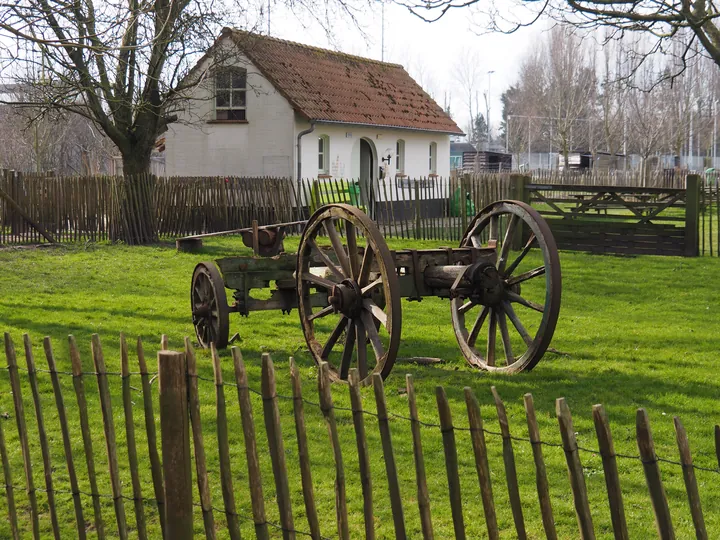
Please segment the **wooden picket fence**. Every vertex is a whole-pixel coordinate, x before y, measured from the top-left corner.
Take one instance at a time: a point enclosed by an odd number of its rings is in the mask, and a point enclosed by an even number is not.
[[[618,464],[620,460],[643,469],[659,538],[674,538],[674,530],[659,464],[681,468],[696,538],[708,538],[695,472],[720,474],[720,469],[694,465],[683,424],[674,417],[679,462],[657,456],[646,411],[638,408],[636,419],[637,456],[616,453],[607,414],[601,404],[592,409],[599,450],[579,446],[566,399],[555,400],[561,442],[542,441],[532,395],[523,396],[529,437],[512,436],[505,406],[495,387],[491,388],[501,432],[485,428],[478,400],[470,388],[463,389],[468,425],[453,417],[445,388],[436,387],[438,422],[420,420],[412,375],[405,376],[409,415],[389,412],[383,382],[378,374],[373,377],[375,408],[365,406],[356,370],[351,370],[349,385],[350,408],[334,404],[326,363],[318,371],[318,401],[303,397],[299,368],[290,360],[291,395],[278,394],[275,368],[269,354],[263,354],[260,390],[251,387],[240,349],[232,348],[233,380],[224,380],[220,357],[212,350],[213,379],[202,376],[188,338],[183,352],[170,351],[163,335],[156,373],[149,372],[141,340],[137,345],[138,371],[131,371],[129,347],[123,335],[120,339],[121,372],[108,371],[99,337],[93,334],[91,348],[94,370],[85,372],[76,340],[69,336],[70,371],[59,371],[49,337],[42,342],[48,369],[37,368],[29,336],[23,337],[26,366],[19,366],[12,338],[5,333],[5,352],[17,434],[7,435],[0,420],[0,446],[8,521],[0,524],[4,536],[16,539],[32,531],[33,537],[67,538],[70,530],[79,538],[130,537],[182,540],[193,537],[195,510],[200,509],[206,539],[224,536],[239,540],[241,526],[250,522],[256,538],[309,536],[315,539],[336,537],[348,539],[350,530],[363,530],[366,538],[385,537],[408,538],[406,515],[410,505],[417,505],[423,539],[434,538],[433,513],[425,467],[444,460],[454,537],[467,538],[460,479],[468,486],[470,470],[460,470],[458,453],[470,450],[460,447],[455,435],[469,433],[487,536],[496,540],[502,533],[497,514],[497,490],[507,489],[516,537],[526,538],[528,520],[539,519],[521,505],[515,450],[527,444],[532,452],[542,528],[548,539],[558,537],[544,452],[564,452],[579,538],[596,538],[593,515],[601,510],[590,506],[582,457],[601,456],[614,538],[629,538]],[[228,413],[230,407],[239,407],[251,511],[251,516],[238,511],[236,499],[240,492],[230,465],[239,448],[231,446]],[[318,477],[308,446],[310,429],[306,421],[308,409],[321,412],[332,457],[332,478]],[[416,479],[413,496],[402,485],[393,447],[400,429],[409,428]],[[319,482],[334,482],[335,524],[319,514],[314,488]],[[493,482],[488,444],[501,440],[504,475],[504,489]],[[393,533],[387,524],[380,534],[375,514],[379,490],[389,493]],[[213,433],[208,433],[200,412],[208,407],[199,384],[211,383],[215,390]],[[443,453],[424,454],[421,430],[440,431]],[[346,487],[357,480],[362,485],[362,511],[351,512]],[[341,444],[339,414],[351,416],[355,447]],[[44,488],[36,487],[31,446],[41,448]],[[287,441],[296,443],[300,477],[289,475]],[[372,460],[383,456],[386,486],[371,477]],[[269,454],[274,490],[263,482],[261,463]],[[369,445],[370,418],[378,423],[380,448]],[[358,472],[344,467],[348,451],[357,452]],[[136,433],[135,407],[143,410],[145,433]],[[74,512],[58,513],[58,498],[71,499]],[[304,512],[294,511],[290,493],[302,493]],[[72,378],[73,399],[71,404],[63,393],[65,377]],[[222,486],[222,507],[212,501],[212,484]],[[29,388],[34,415],[26,419],[24,394]],[[262,422],[254,415],[252,398],[262,397]],[[154,410],[159,405],[161,450],[158,446]],[[115,426],[117,403],[122,403],[124,425]],[[208,467],[208,451],[217,451],[219,466]],[[283,417],[280,401],[292,404],[292,418]],[[113,395],[111,379],[121,379],[121,395]],[[98,404],[93,402],[89,378],[96,380]],[[109,523],[103,505],[111,503],[114,519]],[[147,458],[141,457],[138,441],[147,442]],[[104,441],[105,457],[94,447],[100,437]],[[293,435],[283,431],[283,422],[294,425]],[[82,451],[73,451],[73,443],[82,438]],[[108,475],[111,493],[103,493],[98,486],[107,486]],[[237,402],[225,393],[226,387],[237,394]],[[142,478],[148,467],[152,478],[145,483]],[[143,491],[143,484],[151,484],[152,496]],[[46,424],[45,418],[56,418],[58,426]],[[716,442],[720,446],[720,427],[715,426]],[[51,461],[61,453],[65,465]],[[102,437],[95,415],[102,418]],[[139,377],[139,386],[133,386],[132,378]],[[479,506],[472,519],[480,519]],[[136,407],[133,394],[140,397]]]

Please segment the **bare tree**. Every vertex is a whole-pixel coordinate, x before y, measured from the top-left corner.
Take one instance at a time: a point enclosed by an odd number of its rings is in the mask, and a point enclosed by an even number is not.
[[[478,96],[482,70],[481,66],[482,64],[477,52],[473,50],[463,50],[457,58],[452,68],[452,76],[458,85],[462,96],[463,103],[467,109],[468,117],[468,123],[466,129],[466,134],[469,140],[475,139],[475,127],[474,122],[479,109]]]
[[[667,42],[675,41],[678,36],[689,35],[689,39],[682,39],[683,47],[676,53],[682,69],[687,59],[697,54],[707,55],[720,67],[720,14],[716,1],[698,0],[547,0],[541,2],[528,2],[524,0],[395,0],[425,21],[434,21],[444,16],[450,9],[472,7],[480,17],[479,24],[490,30],[511,33],[522,27],[533,24],[544,16],[586,29],[594,29],[601,26],[613,29],[612,37],[620,37],[629,32],[640,32],[653,40],[653,46],[641,57],[637,58],[636,68],[642,64],[646,55],[661,51],[667,52],[671,49]]]

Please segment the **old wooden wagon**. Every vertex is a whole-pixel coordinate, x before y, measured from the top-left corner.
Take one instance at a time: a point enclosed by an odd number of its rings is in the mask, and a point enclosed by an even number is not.
[[[246,245],[253,247],[254,256],[231,257],[198,264],[192,276],[191,295],[192,319],[201,346],[227,347],[230,334],[229,316],[233,312],[246,316],[255,311],[299,309],[301,326],[311,355],[318,362],[329,362],[333,380],[346,380],[350,367],[357,367],[365,384],[374,372],[386,377],[392,369],[401,341],[401,298],[416,302],[428,297],[449,299],[451,320],[460,350],[470,365],[482,370],[512,373],[533,368],[549,347],[558,318],[561,298],[561,272],[556,244],[546,222],[531,206],[517,201],[499,201],[484,208],[470,223],[457,248],[390,250],[376,224],[357,207],[333,203],[319,208],[307,222],[296,222],[241,230]],[[283,252],[283,238],[286,228],[304,226],[297,254]],[[231,303],[227,298],[226,288],[232,290]]]

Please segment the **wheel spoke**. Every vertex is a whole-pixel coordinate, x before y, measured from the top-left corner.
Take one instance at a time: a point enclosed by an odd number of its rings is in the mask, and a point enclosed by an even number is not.
[[[363,307],[371,313],[375,319],[377,319],[383,326],[387,327],[387,316],[385,313],[372,299],[367,298],[363,300]]]
[[[365,249],[360,270],[358,279],[358,283],[361,287],[366,284],[369,277],[370,272],[374,256],[374,252],[372,248],[368,245]]]
[[[352,222],[346,220],[345,225],[347,246],[352,279],[357,280],[359,279],[359,260],[357,243],[356,230]]]
[[[330,290],[337,284],[325,278],[316,275],[309,272],[302,273],[302,279],[309,282],[322,287],[328,290]]]
[[[375,354],[378,363],[385,353],[383,345],[377,330],[369,313],[364,311],[361,315],[368,338],[369,339]]]
[[[375,280],[361,289],[362,296],[363,295],[365,295],[377,286],[383,283],[383,279],[384,278],[380,277]]]
[[[464,314],[474,307],[474,306],[478,304],[475,303],[471,300],[468,301],[458,308],[458,312],[462,314]]]
[[[536,237],[532,232],[529,238],[522,251],[511,265],[506,269],[505,275],[511,275],[512,273],[518,266],[527,254],[531,248],[534,241],[535,241]]]
[[[473,347],[476,341],[482,326],[484,322],[487,317],[490,308],[487,306],[483,306],[483,308],[478,316],[475,321],[472,328],[467,341],[469,346]]]
[[[310,321],[327,316],[329,314],[334,312],[334,306],[330,305],[315,313],[307,317],[307,320]]]
[[[541,266],[513,277],[509,278],[506,283],[509,286],[526,281],[531,279],[545,274],[545,266]]]
[[[332,245],[345,277],[351,277],[352,274],[349,260],[339,235],[334,225],[334,220],[328,219],[323,222],[326,233],[330,239]]]
[[[489,236],[488,243],[488,247],[493,248],[497,248],[499,233],[499,215],[492,215],[490,219]]]
[[[318,255],[321,260],[325,265],[336,277],[342,281],[345,277],[342,272],[332,260],[328,256],[316,243],[314,240],[309,240],[308,242]]]
[[[367,361],[367,336],[365,330],[364,324],[360,319],[355,321],[358,364],[358,368],[361,380],[367,377],[368,370]],[[341,372],[341,379],[347,379],[347,373],[343,375]]]
[[[469,237],[472,244],[472,247],[478,248],[482,248],[482,243],[479,237],[479,236],[474,235]]]
[[[532,345],[533,341],[532,337],[529,334],[515,312],[510,302],[505,301],[503,304],[503,308],[508,317],[511,321],[513,325],[520,335],[528,347]]]
[[[346,339],[343,351],[340,369],[341,379],[344,372],[346,380],[352,359],[356,335],[354,321],[350,321],[346,335]]]
[[[346,327],[348,323],[349,319],[343,316],[334,329],[329,338],[321,353],[321,358],[327,359],[334,346],[339,338],[342,334]]]
[[[544,311],[544,306],[541,305],[526,299],[517,294],[513,292],[508,290],[506,293],[508,298],[511,302],[515,302],[541,313],[545,312]]]
[[[492,309],[490,311],[490,320],[488,328],[488,334],[487,347],[486,362],[488,366],[495,366],[495,354],[496,332],[497,319],[496,310]]]
[[[514,361],[510,339],[505,312],[501,309],[498,309],[498,316],[497,314],[499,328],[500,328],[501,337],[506,359],[506,365],[511,365]]]
[[[512,244],[513,236],[515,232],[516,226],[520,218],[517,215],[513,214],[507,227],[503,241],[497,265],[498,272],[502,273],[503,272],[507,262],[507,258]]]

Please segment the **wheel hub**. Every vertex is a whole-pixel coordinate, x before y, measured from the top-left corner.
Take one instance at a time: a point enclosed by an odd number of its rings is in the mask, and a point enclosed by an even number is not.
[[[350,318],[354,318],[359,316],[362,306],[362,292],[358,284],[354,280],[346,279],[339,284],[335,285],[332,289],[331,295],[328,298],[329,303],[333,306],[336,312],[339,312]]]
[[[471,284],[472,291],[470,298],[476,303],[487,306],[494,306],[500,304],[504,298],[505,285],[502,277],[493,264],[489,263],[477,263],[468,269],[466,276]]]

